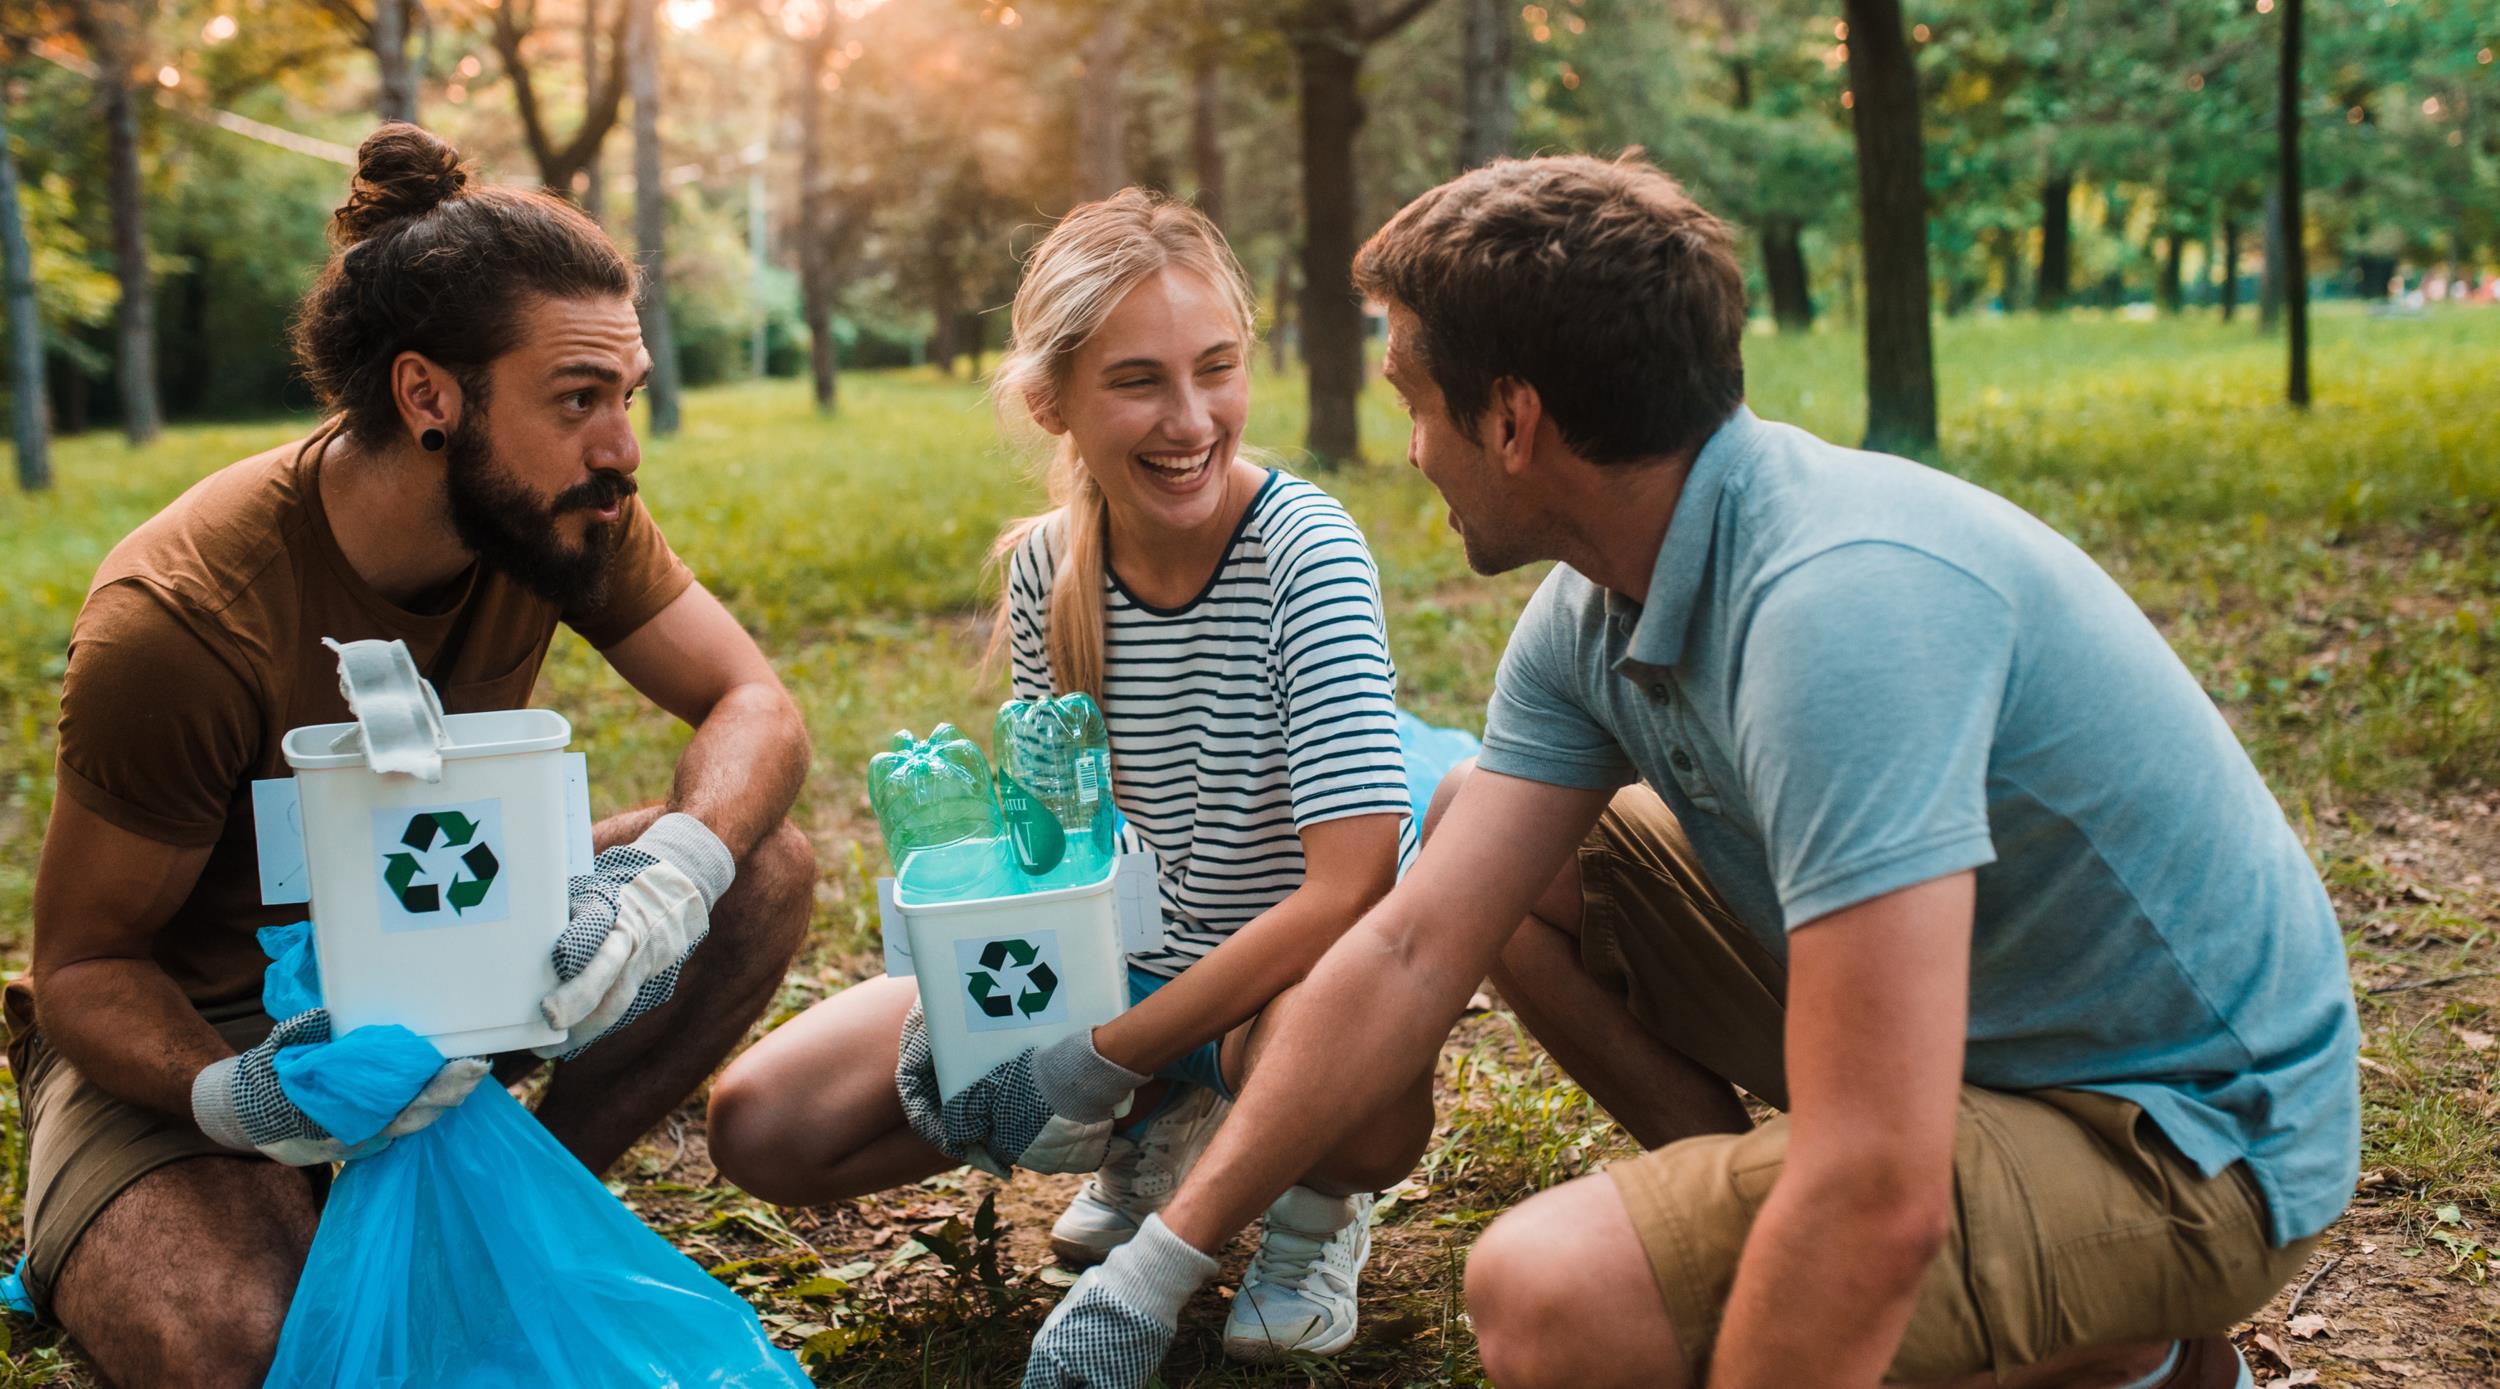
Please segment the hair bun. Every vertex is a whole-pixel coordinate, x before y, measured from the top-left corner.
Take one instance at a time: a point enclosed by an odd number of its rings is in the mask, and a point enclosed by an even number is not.
[[[414,124],[395,122],[383,125],[366,138],[358,149],[358,166],[347,201],[334,212],[333,234],[342,246],[350,246],[367,239],[395,221],[421,215],[461,193],[470,178],[454,146]]]

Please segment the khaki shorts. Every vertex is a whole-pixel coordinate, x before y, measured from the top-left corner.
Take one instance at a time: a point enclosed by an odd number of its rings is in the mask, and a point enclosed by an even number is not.
[[[42,1315],[50,1317],[52,1291],[73,1250],[97,1216],[126,1189],[156,1169],[193,1157],[245,1157],[212,1141],[186,1120],[177,1120],[108,1095],[48,1045],[35,1027],[31,995],[14,986],[7,992],[8,1056],[17,1084],[25,1134],[27,1182],[24,1210],[27,1251],[25,1287]],[[210,1011],[204,1016],[238,1052],[264,1040],[274,1023],[254,1002]],[[310,1168],[308,1178],[326,1189],[328,1169]]]
[[[2204,1179],[2129,1100],[2080,1090],[2006,1093],[1965,1086],[1956,1137],[1954,1213],[1948,1243],[1929,1270],[1890,1378],[1918,1382],[2005,1371],[2087,1346],[2190,1337],[2222,1331],[2260,1307],[2302,1267],[2317,1238],[2271,1248],[2266,1208],[2244,1165]],[[1782,1050],[1784,971],[1712,893],[1677,822],[1655,793],[1637,785],[1618,794],[1581,850],[1583,967],[1623,996],[1632,1015],[1674,1050],[1777,1107],[1786,1104]],[[1781,1171],[1790,1128],[1781,1115],[1744,1134],[1691,1138],[1610,1167],[1697,1383],[1703,1376],[1749,1228]]]

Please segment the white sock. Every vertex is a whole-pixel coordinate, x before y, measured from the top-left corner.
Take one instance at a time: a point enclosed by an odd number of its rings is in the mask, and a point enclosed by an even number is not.
[[[2144,1377],[2120,1387],[2120,1389],[2153,1389],[2171,1375],[2178,1367],[2183,1357],[2185,1346],[2185,1341],[2174,1341],[2166,1358],[2159,1367]]]

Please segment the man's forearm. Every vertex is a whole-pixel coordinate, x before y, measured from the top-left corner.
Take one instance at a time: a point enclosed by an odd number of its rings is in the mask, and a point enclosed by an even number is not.
[[[190,1119],[192,1083],[204,1066],[235,1054],[162,969],[149,960],[93,959],[47,968],[35,980],[39,1023],[43,1039],[108,1094],[172,1117]]]
[[[806,729],[788,695],[778,685],[750,684],[731,690],[706,714],[678,762],[668,808],[700,819],[740,861],[786,816],[805,778],[809,753]]]
[[[1284,1014],[1232,1114],[1163,1214],[1168,1227],[1200,1251],[1217,1249],[1300,1177],[1315,1157],[1330,1150],[1384,1108],[1433,1062],[1485,968],[1481,960],[1400,947],[1401,934],[1376,911],[1327,953],[1302,985],[1275,1005]]]
[[[1876,1389],[1896,1353],[1917,1299],[1920,1283],[1944,1236],[1943,1201],[1906,1200],[1872,1189],[1788,1187],[1783,1180],[1766,1201],[1745,1244],[1712,1361],[1708,1389],[1780,1389],[1804,1383],[1836,1389]]]

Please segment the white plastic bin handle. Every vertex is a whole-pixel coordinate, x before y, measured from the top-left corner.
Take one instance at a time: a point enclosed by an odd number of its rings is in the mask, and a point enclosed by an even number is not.
[[[323,643],[338,654],[341,688],[357,726],[334,746],[343,749],[360,742],[368,766],[377,773],[403,773],[432,784],[442,780],[442,751],[449,743],[437,694],[421,676],[404,641],[371,639],[345,643],[325,637]]]

